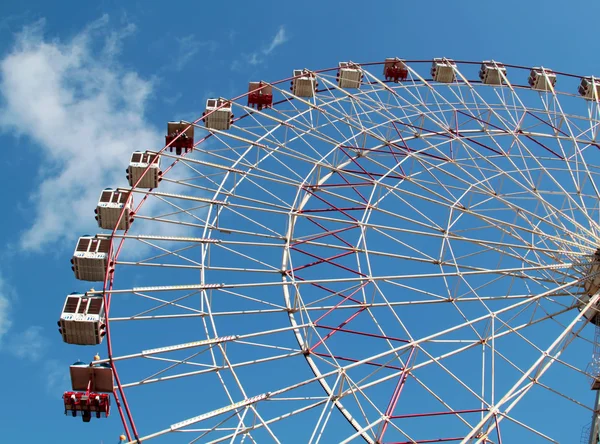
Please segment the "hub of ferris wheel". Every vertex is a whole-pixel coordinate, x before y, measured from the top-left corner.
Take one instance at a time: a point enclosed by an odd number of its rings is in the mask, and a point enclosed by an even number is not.
[[[132,189],[158,190],[162,177],[160,152],[144,151],[132,153],[126,173],[131,190],[106,188],[101,193],[95,211],[99,228],[115,231],[128,230],[135,220],[135,214]],[[97,355],[91,363],[77,362],[70,366],[72,389],[63,394],[65,414],[82,417],[86,423],[94,416],[98,418],[110,416],[110,394],[116,396],[114,372],[111,359],[101,360]],[[107,301],[105,293],[91,291],[84,294],[73,293],[66,297],[58,324],[60,333],[64,342],[79,345],[100,345],[107,332]],[[98,234],[80,237],[71,260],[75,278],[82,281],[107,282],[114,271],[110,235]],[[222,98],[209,98],[201,120],[209,131],[228,131],[233,124],[232,102]],[[192,151],[196,144],[193,124],[181,121],[168,123],[165,139],[166,147],[177,155],[184,155]],[[318,92],[317,75],[306,69],[293,70],[290,90],[295,96],[306,99],[314,97]],[[583,315],[596,329],[591,374],[596,375],[591,390],[600,391],[600,314],[598,303],[586,309]],[[260,111],[273,106],[273,86],[261,81],[248,83],[247,105]],[[342,89],[361,88],[364,73],[360,65],[352,62],[340,62],[336,78],[337,86]],[[481,83],[488,85],[502,85],[507,83],[507,71],[503,64],[486,60],[480,65],[479,76]],[[456,63],[451,59],[435,58],[429,71],[434,82],[451,83],[457,80]],[[592,277],[585,281],[581,311],[600,290],[600,248],[594,255],[589,273]],[[531,89],[539,91],[552,91],[556,83],[556,74],[549,69],[538,67],[531,69],[527,82]],[[404,60],[397,58],[387,58],[383,63],[383,80],[398,83],[407,80],[409,69]],[[587,100],[598,100],[600,84],[594,77],[584,77],[577,92]],[[597,441],[597,426],[595,418],[591,433]]]
[[[593,254],[591,263],[588,273],[589,278],[584,283],[584,295],[581,300],[580,305],[580,310],[585,310],[583,316],[591,323],[595,325],[595,332],[594,336],[592,358],[587,371],[592,377],[591,389],[597,392],[594,411],[592,417],[592,422],[588,429],[586,428],[582,437],[582,444],[597,444],[600,440],[600,366],[600,302],[597,302],[586,309],[591,299],[600,292],[600,248]],[[585,80],[587,85],[587,79],[583,80],[580,89],[582,96],[585,91],[583,88]]]
[[[589,278],[584,283],[584,295],[581,300],[581,309],[586,306],[587,306],[592,297],[600,291],[600,248],[593,254],[588,273]],[[589,307],[583,314],[586,319],[597,327],[600,327],[600,319],[599,302]]]

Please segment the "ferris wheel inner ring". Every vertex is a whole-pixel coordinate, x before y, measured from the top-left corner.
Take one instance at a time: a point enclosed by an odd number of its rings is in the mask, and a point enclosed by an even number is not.
[[[490,133],[494,134],[494,131],[482,130],[478,132],[474,130],[461,131],[455,130],[449,127],[439,131],[428,131],[423,128],[416,125],[412,125],[412,130],[417,132],[415,134],[390,140],[385,140],[385,144],[380,146],[379,148],[386,146],[390,151],[390,157],[394,157],[393,147],[397,148],[402,143],[402,149],[394,154],[405,159],[412,158],[426,158],[426,162],[442,162],[450,164],[455,164],[457,160],[456,156],[447,154],[445,159],[439,155],[439,149],[436,147],[429,147],[412,150],[409,145],[411,141],[419,141],[431,139],[442,136],[448,138],[453,142],[459,142],[466,140],[477,145],[477,142],[469,139],[475,139],[479,133],[485,137],[490,137]],[[283,249],[282,270],[282,276],[285,304],[289,311],[288,314],[293,327],[300,325],[296,319],[297,308],[294,304],[294,295],[291,294],[290,289],[296,287],[297,282],[296,279],[301,278],[301,273],[290,262],[296,253],[292,253],[293,249],[294,234],[297,222],[297,214],[290,213],[288,228],[286,232],[286,243]],[[558,246],[560,242],[561,247],[550,247],[538,248],[538,251],[548,256],[549,254],[558,251],[560,255],[566,255],[575,258],[584,258],[590,255],[595,249],[594,245],[597,240],[597,236],[595,239],[583,241],[584,234],[578,235],[570,239],[553,233],[548,236],[548,241]],[[314,184],[305,183],[303,187],[298,187],[298,194],[305,192],[312,187],[313,193],[307,193],[301,198],[297,198],[301,201],[295,205],[293,211],[296,213],[306,213],[308,203],[315,200],[316,191],[320,186],[325,185],[337,171],[333,171],[323,176]],[[494,135],[502,135],[512,138],[524,137],[535,138],[546,136],[550,138],[552,137],[560,139],[561,135],[554,135],[524,131],[520,128],[516,128],[511,131],[496,129],[497,133]],[[341,400],[335,400],[336,407],[341,411],[363,438],[370,442],[374,442],[372,435],[369,435],[362,425],[360,425],[349,411],[344,408]],[[334,167],[342,169],[347,165],[356,164],[369,157],[368,149],[361,149],[356,146],[357,150],[351,155],[344,151],[347,159],[344,163],[340,163]],[[304,356],[329,397],[333,395],[332,389],[328,387],[323,375],[309,350]],[[554,270],[561,267],[553,263],[549,263],[540,264],[535,271],[540,273],[539,282],[557,282],[557,279],[549,275],[547,270]],[[304,351],[309,346],[307,339],[303,337],[299,330],[295,330],[294,332],[300,346]],[[566,159],[547,147],[542,142],[540,149],[553,156],[559,161],[563,161]],[[469,208],[461,203],[461,197],[453,203],[456,212],[460,212],[467,213]],[[484,146],[486,144],[480,144],[478,148],[492,152],[492,156],[488,156],[488,160],[495,156],[502,157],[506,153],[496,152],[492,148]],[[362,210],[367,219],[372,211],[371,196],[363,206]],[[354,279],[354,281],[372,283],[372,278],[361,272],[362,276]],[[316,260],[321,264],[330,264],[338,259],[331,260],[320,256]],[[411,175],[402,174],[398,173],[397,175],[402,177],[402,181],[411,181]],[[220,185],[213,198],[217,199],[224,189]],[[440,260],[432,259],[432,265],[439,266],[445,265]],[[428,81],[421,78],[422,84],[425,88],[432,88]],[[593,146],[597,146],[593,140],[581,140],[581,142]],[[464,190],[466,196],[473,187],[479,184],[470,184],[468,188]],[[531,229],[529,233],[532,237],[537,236],[544,232],[535,233],[536,230]],[[388,175],[380,174],[380,181],[391,175],[393,170],[389,170]],[[567,140],[575,139],[579,143],[579,138],[574,138],[568,135],[562,135]],[[234,187],[238,187],[246,177],[243,175]],[[250,111],[241,118],[248,117],[258,111]],[[238,168],[241,163],[237,161],[232,164],[232,168]],[[390,336],[382,335],[381,340],[385,341],[389,341]],[[562,282],[568,277],[573,277],[567,273],[563,273]],[[537,223],[547,223],[543,217],[539,217]],[[378,181],[372,177],[371,178],[373,189]],[[556,113],[562,117],[570,115],[557,111]],[[231,198],[226,192],[224,196],[224,202]],[[330,237],[333,230],[323,229],[323,233],[328,232]],[[339,328],[332,333],[338,334],[345,329]],[[340,212],[340,207],[331,206],[334,211]],[[207,233],[214,233],[214,230],[207,226]],[[449,233],[444,233],[442,229],[440,232],[448,239]],[[451,105],[449,109],[456,111],[456,105]],[[342,148],[339,146],[330,152],[338,151]],[[566,264],[564,268],[572,268],[572,264]],[[479,185],[490,180],[489,178],[485,178]],[[457,271],[457,275],[466,275],[461,271]],[[498,88],[509,88],[505,85],[495,87]],[[439,275],[449,276],[448,273],[443,272]],[[535,248],[535,242],[531,242],[530,246]],[[436,116],[436,111],[431,111],[431,115]],[[431,151],[435,152],[435,157],[431,157]],[[368,225],[368,222],[360,221],[364,225]],[[552,90],[551,94],[555,96],[556,92]],[[424,112],[422,116],[427,116],[428,112]],[[262,144],[261,140],[258,140],[256,144]],[[583,275],[584,271],[580,271],[578,275]],[[328,72],[326,71],[318,71],[315,73]],[[536,193],[533,189],[529,193]],[[160,151],[163,153],[167,147]],[[386,124],[380,122],[380,126]],[[210,134],[218,134],[218,132],[214,132]],[[216,211],[222,211],[221,207]],[[513,244],[510,248],[516,248]],[[516,269],[512,273],[518,273]],[[536,140],[533,142],[537,143],[540,141]],[[565,229],[567,226],[559,227]],[[354,176],[358,175],[353,171]],[[507,270],[502,273],[509,273]],[[451,304],[454,301],[448,300]],[[495,200],[499,200],[498,195]],[[490,240],[487,244],[491,245]],[[524,255],[519,257],[523,259]],[[499,108],[503,105],[499,104]],[[545,109],[544,112],[549,113]],[[477,116],[474,120],[478,120]],[[197,120],[194,124],[198,124]],[[265,138],[269,134],[265,134]],[[454,264],[456,268],[456,260]]]
[[[344,321],[337,327],[327,327],[320,325],[318,326],[330,329],[330,333],[325,336],[325,338],[321,338],[316,345],[310,346],[297,330],[296,335],[302,349],[307,350],[306,357],[316,376],[322,381],[322,373],[312,357],[312,350],[317,346],[321,344],[331,335],[339,332],[357,334],[364,334],[370,336],[376,335],[372,333],[348,330],[347,326],[347,322],[355,317],[352,316]],[[293,273],[291,268],[284,278],[284,282],[291,284],[283,286],[286,305],[290,311],[290,318],[294,326],[299,325],[295,318],[295,314],[299,310],[297,305],[293,307],[291,302],[293,298],[290,295],[289,291],[295,282],[295,279],[299,277],[297,273]],[[335,260],[331,260],[313,255],[310,257],[317,262],[297,267],[301,269],[307,266],[313,266],[326,263],[337,266],[340,264],[335,264]],[[341,405],[337,406],[358,431],[363,430],[363,427],[358,424],[350,412]],[[285,270],[286,259],[291,255],[290,241],[294,238],[292,231],[288,231],[288,243],[286,246],[283,263],[284,263],[283,269]],[[416,345],[409,346],[404,344],[381,354],[382,355],[390,354],[403,350],[412,350]],[[355,272],[357,276],[353,280],[364,283],[359,286],[363,289],[365,283],[369,282],[369,277],[359,272]],[[309,200],[305,198],[294,210],[295,213],[302,213],[306,207]],[[307,185],[302,189],[309,189],[314,192],[318,189],[320,185],[324,185],[327,180],[320,180],[318,185]],[[364,304],[363,307],[357,307],[357,313],[359,313],[366,307],[371,306],[364,300],[358,301],[352,299],[357,305]],[[363,361],[356,359],[346,358],[337,356],[335,358],[359,363],[364,362],[373,366],[373,362]],[[466,207],[460,203],[460,198],[454,204],[457,210],[463,212],[468,211]],[[544,264],[544,268],[551,270],[557,268],[553,261],[552,263]],[[398,339],[387,336],[380,332],[378,337],[383,340]],[[290,220],[290,227],[295,227],[298,222],[294,215]],[[442,265],[442,262],[434,259],[429,261],[422,259],[422,262],[429,262],[436,265]],[[324,383],[324,387],[329,396],[333,394],[332,389]],[[360,222],[363,227],[369,226],[365,216]],[[372,437],[365,434],[362,436],[369,442],[374,442]],[[369,212],[370,202],[365,204],[364,209],[365,213]],[[328,235],[324,229],[324,233],[315,237],[323,238]],[[564,249],[559,253],[563,254],[572,253],[568,250]],[[366,251],[366,246],[363,248],[355,248],[362,252]],[[518,267],[511,271],[516,274],[519,270]],[[468,267],[471,271],[476,270],[475,266]],[[345,296],[343,300],[348,300],[352,296]],[[323,179],[329,179],[332,175],[328,175]],[[312,323],[312,327],[317,327],[316,323]],[[311,319],[307,313],[306,319]],[[333,355],[335,351],[328,351]],[[532,240],[531,245],[536,243]],[[451,275],[446,272],[445,276]],[[338,296],[342,297],[341,291]],[[398,369],[403,367],[392,367]],[[359,159],[356,156],[353,160]],[[411,342],[407,340],[404,342],[408,343]],[[347,279],[351,281],[352,277]],[[507,270],[506,273],[512,272]],[[336,303],[336,307],[340,306]],[[553,256],[551,259],[555,259]],[[465,276],[469,273],[467,272]]]

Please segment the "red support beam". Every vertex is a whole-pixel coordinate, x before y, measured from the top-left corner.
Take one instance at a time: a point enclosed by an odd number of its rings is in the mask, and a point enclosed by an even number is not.
[[[352,183],[347,181],[347,179],[343,179],[346,181],[343,183],[335,183],[315,185],[304,185],[302,189],[309,189],[315,191],[324,188],[344,188],[353,187],[351,188],[362,186],[373,186],[373,182],[360,182]]]
[[[334,205],[310,190],[306,190],[306,191],[318,200],[319,200],[324,203],[332,209],[328,211],[337,211],[344,215],[351,220],[355,222],[358,222],[358,220],[352,216],[348,214],[342,209]],[[305,213],[309,211],[307,210],[302,210],[298,212],[301,213]],[[364,210],[364,207],[359,207],[355,209],[360,209]],[[315,212],[315,209],[310,211]]]
[[[339,323],[338,329],[344,326],[350,322],[366,309],[366,307],[362,307],[340,324]],[[323,343],[337,332],[339,330],[334,330],[329,333],[322,339],[320,340],[314,345],[310,348],[310,351],[312,351],[317,347]]]
[[[441,412],[418,413],[414,414],[410,414],[398,415],[390,416],[390,419],[404,419],[409,418],[428,417],[435,416],[454,415],[463,414],[476,413],[487,412],[487,409],[471,409],[467,410],[457,410]]]
[[[531,140],[563,161],[564,159],[562,156],[558,154],[530,136],[523,134],[523,135]],[[502,131],[507,134],[511,134],[508,130],[500,127],[489,122],[484,121],[474,116],[470,116],[473,118],[485,124],[490,126],[495,129]],[[470,115],[460,110],[458,112],[464,115]],[[521,134],[517,130],[516,135]]]
[[[384,339],[392,341],[396,341],[405,343],[409,343],[411,341],[404,339],[376,334],[359,331],[340,328],[338,327],[333,327],[321,325],[316,325],[315,323],[315,327],[320,328],[339,331],[347,333],[359,335],[369,337]]]
[[[344,299],[339,302],[325,313],[315,320],[313,323],[315,326],[323,319],[341,305],[348,300],[361,304],[363,303],[352,298],[352,297],[364,288],[369,282],[363,282],[353,291],[347,296],[340,293],[340,296],[344,296]]]
[[[494,416],[496,428],[498,439],[498,444],[502,444],[502,439],[499,426],[499,423],[498,418],[496,413]]]
[[[118,411],[122,422],[124,427],[124,430],[128,440],[131,441],[131,434],[126,420],[124,415],[122,406],[116,390],[113,390],[113,394],[117,408]]]
[[[403,180],[407,178],[405,176],[391,175],[388,174],[374,173],[373,172],[368,174],[377,177],[382,177],[395,179],[399,180]],[[349,173],[362,175],[366,174],[361,171],[344,169],[345,170],[340,170]]]
[[[301,253],[318,260],[319,261],[329,263],[329,264],[340,268],[351,273],[358,275],[358,276],[367,277],[365,274],[355,270],[353,270],[350,268],[334,262],[329,261],[327,258],[323,258],[317,255],[312,254],[300,249],[296,247],[292,247],[291,249],[293,250]],[[351,252],[349,253],[353,253],[355,252]]]
[[[302,210],[298,210],[297,213],[302,214],[316,213],[327,212],[341,212],[345,214],[344,212],[349,211],[363,211],[366,209],[366,205],[361,207],[354,207],[328,208],[316,209]]]
[[[396,147],[401,150],[403,150],[439,160],[445,162],[451,161],[450,157],[446,157],[446,158],[429,153],[423,150],[418,151],[409,147],[406,143],[399,130],[396,125],[396,123],[426,132],[430,134],[438,135],[450,138],[450,135],[446,132],[438,132],[429,130],[413,125],[399,121],[391,121],[394,127],[399,136],[402,140],[403,146],[390,142],[390,144]]]
[[[465,438],[463,437],[454,437],[450,438],[446,438],[428,439],[424,440],[406,441],[399,442],[399,441],[392,442],[386,443],[384,444],[426,444],[430,443],[451,442],[461,441]]]
[[[364,204],[368,204],[368,201],[356,188],[352,187],[355,193],[366,203]],[[362,170],[363,168],[358,163],[355,159],[348,155],[348,153],[341,147],[340,146],[341,151],[353,161],[353,163],[357,164]],[[350,183],[344,176],[340,171],[336,171],[337,174],[345,183],[349,184]]]
[[[368,171],[364,169],[362,165],[358,162],[357,162],[355,157],[349,155],[347,151],[341,147],[340,146],[340,150],[344,153],[344,155],[350,159],[353,164],[354,164],[361,170],[366,174],[373,180],[375,179],[370,175]]]
[[[332,261],[336,259],[350,255],[356,253],[353,251],[346,251],[348,252],[341,253],[337,255],[331,256],[327,258],[320,259],[316,261],[303,265],[294,268],[291,270],[295,273],[300,270],[308,268],[325,262],[334,265]],[[302,251],[296,248],[291,248],[296,251]]]
[[[342,361],[353,362],[360,362],[362,360],[352,358],[335,355],[324,353],[312,352],[310,353],[322,357],[331,358]],[[390,369],[398,371],[403,371],[404,367],[395,366],[393,365],[383,364],[371,361],[362,362],[364,365],[377,366],[375,367]]]
[[[337,239],[341,241],[343,240],[335,235],[353,229],[358,228],[358,225],[353,225],[347,227],[329,231],[323,232],[305,239],[291,243],[290,244],[292,247],[323,238],[329,236],[333,236],[337,238]],[[311,218],[307,218],[310,220]],[[342,242],[346,243],[345,241]]]
[[[337,307],[347,300],[349,300],[357,304],[363,304],[363,302],[353,298],[350,296],[345,296],[343,293],[335,291],[324,286],[316,283],[309,284],[315,287],[330,293],[334,295],[337,295],[344,298],[343,300],[319,318],[316,322],[320,320],[333,310],[333,309]],[[359,290],[367,283],[365,282],[360,285],[357,290],[350,294],[352,295],[355,294]],[[301,281],[306,280],[299,276],[295,276],[294,278]],[[288,269],[288,274],[292,273]]]
[[[309,221],[325,231],[331,234],[342,243],[350,248],[354,248],[354,245],[346,241],[340,237],[333,231],[331,231],[326,228],[321,224],[309,216],[308,219]],[[355,221],[357,225],[351,225],[353,229],[354,228],[358,227],[358,223],[358,221]]]
[[[554,126],[553,124],[543,119],[531,112],[531,111],[527,110],[526,113],[527,114],[533,117],[539,121],[549,126],[554,130],[562,135],[566,137],[570,137],[568,134]],[[599,146],[591,141],[590,140],[590,144],[594,144],[595,146]]]
[[[407,368],[408,368],[413,357],[415,352],[415,348],[413,347],[410,352],[409,357],[407,358],[405,366],[400,375],[398,382],[396,386],[386,409],[385,415],[390,419],[395,409],[403,388],[408,374]],[[384,422],[377,440],[378,442],[382,442],[385,433],[389,424],[388,420],[384,421]]]

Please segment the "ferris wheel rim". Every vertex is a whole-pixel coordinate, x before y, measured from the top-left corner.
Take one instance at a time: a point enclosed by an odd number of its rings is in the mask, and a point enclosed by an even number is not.
[[[112,294],[112,282],[114,274],[109,270],[109,266],[106,273],[103,291],[102,292],[106,299],[106,294]],[[209,131],[207,135],[194,144],[194,150],[199,145],[203,143],[216,133]],[[107,343],[109,350],[109,361],[113,367],[116,375],[116,369],[112,360],[112,354],[110,350],[110,340],[109,333],[107,333]],[[113,262],[117,263],[121,248],[124,242],[124,237],[115,252]],[[110,236],[111,242],[111,254],[114,240],[119,238],[115,229]],[[432,60],[406,60],[406,63],[431,63]],[[125,407],[127,408],[127,403],[124,394],[120,388],[121,384],[117,377],[117,385],[121,393]],[[579,76],[553,71],[558,75],[583,79],[583,76]],[[314,71],[314,73],[325,73],[338,69],[337,67]],[[246,97],[250,93],[246,93],[230,100],[230,102],[236,102]],[[247,113],[243,115],[236,120],[245,118],[258,111],[252,110],[247,110]],[[504,66],[517,69],[532,69],[526,67],[504,64]],[[146,194],[136,209],[136,213],[141,208],[149,194]],[[198,123],[202,121],[202,116],[190,124],[203,129]],[[381,65],[385,62],[373,62],[375,63],[357,64],[361,66]],[[165,173],[176,165],[180,160],[178,157],[173,162],[167,169]],[[457,61],[456,64],[479,64],[482,62],[473,62]],[[288,78],[270,84],[277,85],[290,80],[293,78]],[[157,152],[162,155],[170,145],[167,145]],[[132,194],[136,189],[135,185],[131,187],[129,192]],[[312,362],[312,357],[305,355],[306,358]],[[499,85],[495,88],[503,88],[507,85]],[[552,90],[552,94],[559,94],[560,92]],[[111,302],[105,300],[108,308]],[[107,331],[109,322],[107,317]],[[185,155],[180,157],[185,160]],[[279,103],[288,102],[284,100]],[[274,102],[274,107],[278,104]],[[287,289],[287,286],[282,287]],[[127,234],[128,230],[124,232]],[[131,423],[133,426],[133,419]]]

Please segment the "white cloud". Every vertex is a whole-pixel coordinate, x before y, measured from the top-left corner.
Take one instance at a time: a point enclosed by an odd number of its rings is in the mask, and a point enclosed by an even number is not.
[[[97,230],[93,215],[93,209],[101,190],[106,187],[126,186],[125,171],[132,150],[155,149],[162,145],[157,131],[145,119],[145,106],[153,88],[152,83],[141,78],[136,72],[126,69],[115,60],[122,39],[134,31],[131,25],[116,31],[108,29],[108,17],[104,16],[67,42],[46,39],[43,34],[43,21],[26,28],[19,34],[12,50],[0,63],[0,91],[4,104],[0,111],[0,129],[34,142],[39,154],[36,164],[40,165],[39,177],[33,177],[32,181],[39,181],[36,191],[30,196],[34,211],[31,226],[20,236],[21,247],[30,250],[38,250],[47,245],[67,240],[72,241],[79,235]],[[103,50],[98,51],[98,45],[103,45]]]
[[[14,299],[12,295],[13,290],[6,283],[4,279],[0,275],[0,343],[2,342],[2,338],[8,331],[12,324],[10,317],[10,301]]]
[[[46,386],[49,394],[55,396],[57,387],[58,389],[70,387],[69,372],[68,366],[54,359],[46,359],[43,364],[42,371],[46,378]]]
[[[237,30],[231,29],[228,32],[228,37],[229,43],[233,45],[238,34]]]
[[[44,355],[47,345],[47,340],[43,333],[42,327],[36,326],[30,326],[23,332],[11,334],[7,345],[10,352],[19,358],[34,361],[39,360]]]
[[[121,50],[123,40],[128,37],[134,34],[137,28],[133,23],[130,23],[121,29],[115,30],[111,32],[107,37],[105,42],[104,49],[105,54],[109,57],[113,57],[119,54]]]
[[[261,52],[254,52],[249,54],[245,54],[244,57],[247,63],[253,66],[257,65],[263,62],[265,57],[270,55],[275,49],[288,41],[288,37],[286,33],[285,27],[281,24],[277,32],[268,45],[263,48]],[[239,63],[235,63],[232,65],[232,69],[236,70],[240,68]]]
[[[29,21],[32,14],[30,11],[25,10],[15,14],[5,15],[0,18],[0,31],[7,30],[12,31],[20,25],[17,25],[25,21]]]
[[[2,339],[3,335],[7,332],[11,325],[11,322],[9,318],[9,302],[7,298],[0,294],[0,340]]]
[[[181,38],[177,38],[178,50],[175,56],[174,64],[172,65],[176,71],[181,71],[192,59],[196,55],[200,49],[207,49],[210,53],[214,53],[218,48],[218,42],[211,40],[203,41],[197,39],[196,35],[188,35]]]
[[[264,55],[268,55],[279,46],[285,43],[288,39],[286,35],[285,27],[282,25],[268,46],[263,51]]]
[[[263,61],[262,60],[258,54],[259,53],[251,53],[247,58],[247,60],[249,64],[254,66],[259,64]]]
[[[12,319],[15,315],[12,308],[17,301],[15,289],[10,285],[6,281],[0,273],[0,351],[9,353],[17,357],[36,361],[41,358],[45,351],[47,340],[42,331],[42,327],[36,326],[31,326],[20,332],[15,332],[12,326]]]

